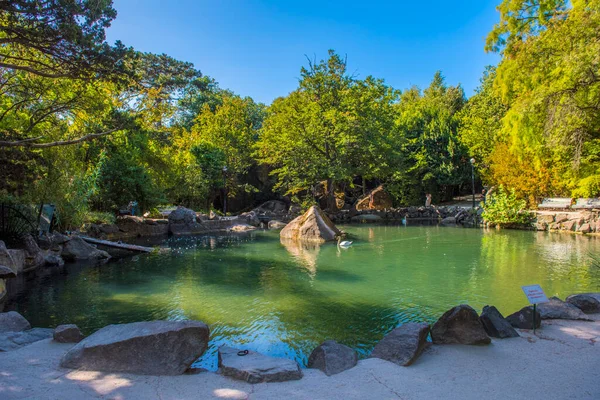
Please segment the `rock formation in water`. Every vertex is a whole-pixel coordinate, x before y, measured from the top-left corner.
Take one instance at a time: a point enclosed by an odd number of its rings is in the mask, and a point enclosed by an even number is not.
[[[335,226],[323,211],[317,206],[312,206],[302,215],[293,220],[281,230],[280,237],[284,239],[298,240],[316,242],[320,243],[330,241],[334,241],[338,236],[342,234]]]

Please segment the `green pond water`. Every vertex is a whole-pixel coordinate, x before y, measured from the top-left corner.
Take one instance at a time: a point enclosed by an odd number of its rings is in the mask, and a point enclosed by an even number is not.
[[[497,231],[429,226],[389,226],[350,225],[341,227],[351,234],[356,244],[345,251],[335,245],[301,246],[280,243],[278,232],[257,231],[246,234],[172,238],[161,245],[173,249],[166,254],[145,255],[99,266],[69,265],[61,274],[35,279],[7,307],[20,312],[35,326],[52,327],[62,323],[75,323],[87,334],[108,324],[160,319],[199,319],[211,326],[210,349],[195,365],[216,369],[216,348],[225,343],[275,356],[294,358],[304,365],[311,350],[327,338],[352,346],[364,358],[387,331],[407,321],[435,321],[446,309],[465,302],[479,311],[486,304],[494,305],[506,315],[528,304],[520,286],[539,283],[548,294],[563,298],[573,292],[596,291],[600,290],[600,269],[591,265],[589,254],[600,252],[600,239],[576,235],[540,233],[525,231]]]

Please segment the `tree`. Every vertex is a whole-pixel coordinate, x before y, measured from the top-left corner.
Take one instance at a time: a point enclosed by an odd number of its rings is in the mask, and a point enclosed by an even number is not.
[[[428,88],[421,92],[417,87],[404,92],[397,106],[399,129],[405,140],[402,150],[406,157],[406,162],[398,169],[393,178],[392,193],[400,203],[409,204],[420,203],[426,192],[434,193],[434,200],[449,200],[460,185],[470,181],[470,167],[466,150],[458,139],[459,112],[465,103],[464,92],[460,86],[454,87],[447,86],[441,73],[437,72]]]
[[[460,124],[458,132],[461,141],[469,150],[470,155],[476,159],[481,167],[479,172],[486,176],[490,163],[490,158],[499,142],[505,142],[502,136],[502,119],[506,113],[508,108],[502,101],[502,99],[494,90],[493,86],[496,75],[496,68],[488,65],[481,79],[481,84],[477,89],[475,94],[467,102],[459,114]]]
[[[347,74],[346,61],[330,49],[328,60],[316,63],[309,60],[308,68],[301,68],[301,78],[298,89],[283,98],[276,99],[269,109],[258,144],[257,155],[261,163],[272,166],[278,179],[277,187],[289,194],[296,194],[309,190],[321,181],[326,181],[327,209],[336,210],[335,189],[337,184],[350,181],[357,173],[375,175],[379,168],[386,169],[386,161],[382,162],[386,151],[394,151],[389,138],[394,134],[391,104],[397,96],[396,92],[386,87],[383,82],[369,77],[362,82]]]
[[[558,169],[560,178],[549,187],[547,192],[540,192],[534,187],[530,188],[529,195],[573,194],[591,196],[598,194],[595,183],[600,177],[600,60],[597,56],[600,52],[600,3],[588,0],[573,1],[570,8],[562,1],[506,1],[501,4],[501,24],[494,29],[488,38],[488,43],[496,42],[497,46],[490,49],[504,51],[504,57],[498,67],[493,89],[509,108],[502,121],[502,135],[507,138],[510,151],[517,158],[530,157],[534,167],[540,170],[546,161],[551,161],[553,171]],[[498,40],[498,32],[502,32],[507,38]]]
[[[209,142],[200,142],[192,147],[191,152],[194,156],[198,165],[202,172],[202,184],[205,188],[206,192],[207,206],[207,210],[209,210],[214,196],[213,194],[214,190],[225,185],[224,168],[226,165],[226,156],[222,149],[215,145]]]

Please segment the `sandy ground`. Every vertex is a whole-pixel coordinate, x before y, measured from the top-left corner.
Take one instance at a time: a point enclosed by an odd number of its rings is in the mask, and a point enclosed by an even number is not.
[[[0,399],[161,399],[350,399],[600,399],[600,314],[594,322],[546,321],[535,337],[528,331],[521,331],[522,338],[495,340],[491,345],[482,347],[454,345],[433,346],[411,367],[403,367],[378,359],[361,360],[355,368],[329,378],[318,370],[304,370],[304,378],[299,381],[250,385],[209,372],[172,377],[160,377],[64,370],[58,367],[59,359],[71,346],[45,340],[12,352],[0,353]]]

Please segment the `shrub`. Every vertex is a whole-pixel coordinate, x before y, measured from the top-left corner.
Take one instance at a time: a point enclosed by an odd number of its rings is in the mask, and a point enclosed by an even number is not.
[[[520,225],[526,225],[532,222],[532,214],[526,210],[528,203],[524,200],[519,200],[516,195],[514,190],[507,191],[501,185],[499,188],[488,197],[484,207],[484,211],[482,215],[485,221],[494,224],[501,226]]]

